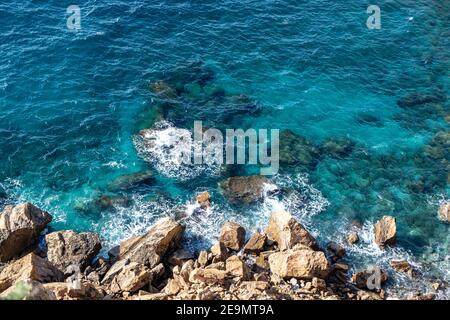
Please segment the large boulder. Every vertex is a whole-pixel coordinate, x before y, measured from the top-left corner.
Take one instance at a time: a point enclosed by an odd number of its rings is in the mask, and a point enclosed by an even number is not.
[[[266,235],[257,232],[255,233],[254,233],[246,244],[244,248],[244,253],[250,254],[254,254],[256,255],[263,251],[264,251],[264,247],[266,242]]]
[[[21,258],[12,262],[2,269],[0,273],[0,292],[8,288],[16,282],[16,281],[29,279],[44,283],[49,282],[60,281],[64,279],[62,272],[57,269],[45,259],[42,258],[33,253],[31,253]]]
[[[246,264],[240,257],[236,256],[230,256],[226,261],[226,270],[231,276],[236,277],[243,278],[244,280],[248,278],[250,274],[250,270]]]
[[[450,202],[445,202],[447,203],[442,204],[439,209],[438,214],[439,212],[439,219],[445,222],[450,223]]]
[[[269,181],[266,177],[262,176],[238,176],[234,177],[231,177],[220,183],[224,196],[232,203],[241,203],[248,204],[256,202],[263,199],[264,196],[265,184],[269,183]]]
[[[119,253],[119,259],[127,259],[131,262],[137,262],[151,268],[155,267],[161,260],[168,250],[176,247],[182,235],[184,227],[172,218],[162,218],[153,225],[145,235],[128,239],[120,244]]]
[[[387,246],[394,245],[396,241],[396,219],[391,216],[383,216],[375,225],[374,232],[375,230],[375,241],[381,249]]]
[[[77,233],[68,229],[67,231],[60,231],[51,233],[46,235],[45,238],[47,245],[47,255],[48,259],[51,263],[65,273],[66,268],[71,265],[77,265],[83,270],[99,252],[102,246],[98,234],[90,232],[81,233]]]
[[[245,240],[245,233],[246,233],[244,228],[238,224],[234,222],[228,221],[222,226],[219,241],[224,244],[226,248],[236,251],[240,250],[244,244]]]
[[[311,279],[315,277],[323,279],[327,278],[331,269],[330,265],[324,253],[320,251],[315,251],[307,249],[302,249],[298,250],[288,250],[271,254],[268,258],[271,272],[276,275],[282,278],[292,278]]]
[[[55,300],[57,299],[55,295],[52,291],[47,289],[40,283],[33,280],[27,279],[18,281],[12,286],[3,292],[0,296],[0,300]],[[65,283],[65,284],[67,288],[67,284]]]
[[[41,210],[30,203],[25,203],[14,206],[6,206],[0,216],[0,262],[5,262],[17,255],[34,242],[35,242],[39,235],[52,220],[51,214]]]
[[[112,293],[129,292],[133,293],[147,285],[152,282],[153,275],[151,271],[145,266],[139,263],[131,262],[123,267],[119,273],[114,277],[110,284],[109,289]]]
[[[295,244],[301,244],[315,249],[317,246],[315,239],[292,215],[285,211],[277,211],[272,213],[268,226],[265,232],[268,238],[273,241],[277,242],[279,250],[284,250],[292,248]]]

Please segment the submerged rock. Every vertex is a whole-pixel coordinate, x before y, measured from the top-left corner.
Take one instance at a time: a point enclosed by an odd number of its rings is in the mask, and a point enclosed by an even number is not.
[[[108,190],[111,192],[125,191],[139,186],[152,184],[155,180],[153,172],[149,170],[149,171],[140,172],[131,174],[128,174],[120,176],[107,185]]]
[[[231,177],[222,182],[221,185],[224,195],[230,202],[235,203],[241,203],[248,204],[256,202],[264,198],[265,184],[269,183],[269,181],[266,177],[262,176],[244,176],[240,177]]]
[[[396,241],[396,219],[391,216],[383,216],[375,225],[375,241],[381,249],[390,245],[394,245]]]
[[[278,245],[279,250],[284,250],[292,248],[297,244],[301,244],[315,249],[317,246],[315,239],[292,215],[285,211],[277,211],[272,213],[268,226],[265,232],[269,240],[275,241]]]
[[[319,156],[319,152],[316,147],[305,138],[297,135],[290,130],[283,130],[280,134],[280,142],[279,151],[280,163],[283,164],[292,165],[297,164],[304,165],[310,168],[314,168],[318,161]]]
[[[404,108],[408,108],[412,107],[429,103],[436,103],[443,102],[445,101],[445,97],[443,95],[439,94],[414,93],[413,93],[398,100],[397,103],[398,106]]]
[[[47,256],[49,261],[56,267],[65,273],[66,268],[72,265],[79,266],[82,271],[87,267],[95,256],[97,255],[102,247],[98,234],[89,232],[81,233],[77,233],[68,229],[67,231],[60,231],[51,233],[45,236],[45,240],[47,245]]]
[[[326,279],[331,271],[330,265],[324,253],[320,251],[316,251],[305,249],[299,250],[288,250],[271,254],[268,259],[271,272],[276,275],[282,278],[292,278],[311,279],[315,277]]]
[[[323,142],[323,143],[320,147],[321,153],[324,155],[339,159],[348,157],[352,152],[355,146],[355,142],[350,139],[346,138],[329,138]]]
[[[439,219],[445,222],[450,223],[450,202],[445,202],[447,203],[442,204],[439,209],[438,211],[439,217]]]
[[[51,215],[29,203],[25,203],[14,206],[6,206],[0,216],[0,262],[4,262],[19,254],[21,252],[34,242],[35,242],[39,235],[52,220]]]
[[[226,248],[236,251],[240,251],[240,250],[244,244],[245,240],[245,229],[237,223],[228,221],[222,226],[219,241],[224,244]]]
[[[168,83],[163,80],[160,80],[150,84],[150,90],[155,94],[159,96],[159,97],[172,99],[176,98],[177,94],[176,90],[171,87]]]

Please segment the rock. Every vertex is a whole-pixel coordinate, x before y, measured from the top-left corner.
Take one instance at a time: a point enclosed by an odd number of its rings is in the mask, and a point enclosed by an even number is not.
[[[268,226],[265,232],[268,238],[273,241],[277,242],[279,250],[285,250],[291,248],[297,244],[301,244],[305,245],[309,247],[316,248],[317,246],[315,239],[311,235],[303,226],[286,211],[277,211],[272,213]]]
[[[248,204],[256,202],[262,200],[264,197],[265,184],[269,183],[269,181],[266,177],[262,176],[239,176],[237,177],[231,177],[221,183],[221,187],[223,191],[225,197],[232,203],[241,203]]]
[[[382,285],[388,280],[388,274],[379,268],[378,267],[371,269],[357,272],[352,275],[352,281],[355,285],[357,287],[361,289],[380,290]]]
[[[244,248],[244,253],[250,254],[254,254],[256,255],[263,251],[265,244],[266,240],[266,236],[258,232],[255,232],[246,244]]]
[[[222,270],[212,269],[203,269],[199,268],[194,270],[190,273],[189,281],[193,283],[219,284],[224,284],[225,280],[226,280],[227,272]]]
[[[336,261],[343,258],[345,256],[346,252],[345,248],[344,248],[340,245],[334,242],[329,242],[327,246],[328,251],[329,250],[333,257],[333,260]]]
[[[47,256],[49,261],[56,267],[65,273],[66,268],[71,265],[78,265],[82,271],[83,269],[89,265],[92,260],[99,252],[102,246],[98,234],[90,232],[81,233],[77,233],[68,229],[67,231],[61,231],[50,233],[45,236],[45,240],[47,244]]]
[[[442,204],[439,209],[438,214],[439,212],[439,218],[443,221],[449,223],[450,223],[450,202],[445,202],[447,203]]]
[[[166,98],[171,99],[176,98],[177,94],[175,89],[174,89],[168,84],[163,80],[160,80],[155,82],[150,85],[150,90],[157,95],[163,98]]]
[[[170,295],[175,295],[179,293],[182,288],[182,286],[177,280],[173,279],[169,279],[169,280],[163,291],[167,294]]]
[[[142,185],[147,185],[152,184],[155,180],[154,176],[152,171],[146,171],[130,174],[120,176],[107,185],[107,189],[111,192],[125,191]]]
[[[408,108],[429,103],[437,103],[442,102],[445,100],[443,95],[437,94],[415,93],[413,93],[402,98],[397,101],[397,105],[402,108]]]
[[[196,200],[198,204],[199,204],[201,208],[206,209],[210,207],[210,195],[209,193],[205,191],[197,195]]]
[[[208,263],[208,253],[205,251],[200,251],[197,261],[201,267],[205,267]]]
[[[237,256],[230,256],[226,261],[226,270],[231,276],[243,278],[245,280],[249,278],[250,272],[249,268],[241,258]]]
[[[328,156],[339,159],[348,157],[352,152],[355,146],[355,142],[347,138],[329,138],[321,145],[320,149],[322,153]]]
[[[169,218],[162,218],[153,225],[145,235],[128,239],[120,244],[119,255],[119,259],[127,259],[131,262],[136,262],[145,265],[150,268],[155,267],[168,250],[176,247],[183,233],[184,227],[173,219]]]
[[[109,289],[112,293],[129,292],[133,293],[144,287],[152,282],[152,274],[149,269],[145,266],[139,263],[131,262],[124,266],[120,271],[113,279],[110,284]]]
[[[194,256],[191,252],[184,249],[178,249],[168,258],[168,262],[173,265],[175,266],[179,266],[181,267],[186,261],[194,258]]]
[[[414,276],[414,272],[415,273],[412,267],[407,260],[391,260],[390,263],[391,267],[398,272],[408,273],[410,276]]]
[[[0,216],[0,262],[5,262],[20,253],[30,245],[35,242],[39,235],[52,220],[51,215],[29,203],[25,203],[14,206],[6,206]]]
[[[61,282],[47,283],[43,285],[45,289],[51,292],[55,295],[57,300],[99,300],[104,298],[104,293],[102,289],[86,281],[79,281],[79,287],[72,284],[65,282]]]
[[[297,135],[290,130],[283,130],[280,134],[280,144],[279,149],[280,163],[288,165],[295,165],[297,164],[306,166],[311,169],[315,167],[318,163],[319,153],[316,147],[305,138]]]
[[[224,244],[226,248],[236,251],[239,251],[242,247],[244,243],[245,239],[245,229],[238,224],[237,223],[228,221],[222,226],[219,241]]]
[[[326,284],[325,280],[315,277],[313,277],[311,282],[312,286],[317,289],[323,291],[321,290],[326,290]]]
[[[46,260],[33,253],[31,253],[17,260],[12,262],[2,269],[0,273],[0,292],[8,288],[16,282],[16,281],[30,279],[43,283],[63,280],[63,274]]]
[[[375,225],[375,241],[381,249],[386,246],[390,245],[394,245],[396,241],[396,219],[391,216],[383,216],[381,220],[378,221]]]
[[[347,264],[341,263],[336,263],[332,265],[333,269],[333,270],[337,270],[341,271],[346,272],[349,270],[349,266]]]
[[[311,279],[315,277],[323,279],[327,278],[330,272],[331,268],[324,253],[320,251],[304,250],[285,250],[287,251],[274,253],[269,256],[269,263],[271,272],[283,278],[290,278],[292,277],[304,279]]]
[[[357,233],[353,231],[349,233],[346,238],[348,244],[351,245],[355,244],[355,243],[359,242],[359,237]]]
[[[211,248],[210,250],[213,255],[213,262],[225,261],[228,257],[228,251],[227,247],[222,243],[223,242],[217,241]]]
[[[0,296],[0,300],[56,300],[56,297],[52,291],[48,290],[40,283],[33,280],[27,279],[18,281],[12,286],[8,289],[3,292]]]

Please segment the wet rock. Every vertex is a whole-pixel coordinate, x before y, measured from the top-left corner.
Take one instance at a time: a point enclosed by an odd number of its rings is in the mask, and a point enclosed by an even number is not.
[[[409,108],[425,104],[432,103],[437,103],[445,101],[445,97],[443,95],[437,94],[416,93],[412,93],[402,98],[397,101],[397,105],[402,108]]]
[[[203,269],[199,268],[194,270],[190,273],[189,281],[192,283],[196,283],[217,284],[224,284],[225,281],[227,276],[227,272],[223,270],[213,269]]]
[[[210,207],[210,198],[211,198],[209,193],[205,191],[197,195],[196,200],[198,204],[199,204],[202,209],[206,209]]]
[[[347,235],[346,239],[348,244],[352,245],[358,242],[359,242],[359,237],[357,233],[358,232],[351,232]]]
[[[380,246],[378,247],[383,248],[387,246],[394,245],[396,241],[396,219],[391,216],[383,216],[375,225],[375,242]]]
[[[306,166],[312,169],[317,164],[319,156],[319,152],[315,146],[303,137],[297,135],[290,130],[283,130],[280,134],[280,144],[279,149],[280,163],[290,165],[298,164]]]
[[[355,285],[357,287],[361,289],[380,290],[382,285],[388,280],[388,274],[376,266],[375,268],[357,272],[352,275],[352,281]]]
[[[51,233],[46,235],[45,239],[47,246],[47,255],[48,259],[52,264],[63,272],[65,272],[66,268],[71,265],[78,265],[82,271],[88,266],[92,260],[99,252],[102,246],[98,234],[90,232],[81,233],[77,233],[68,229],[67,231],[60,231]]]
[[[150,90],[155,94],[162,98],[165,98],[172,99],[176,98],[177,94],[176,90],[171,87],[168,83],[163,80],[160,80],[155,82],[150,85]]]
[[[272,213],[268,226],[265,232],[268,239],[277,242],[279,250],[284,250],[292,248],[295,244],[301,244],[315,249],[317,246],[316,242],[312,235],[295,219],[287,211],[277,211]]]
[[[265,235],[258,232],[254,233],[246,244],[244,248],[244,253],[249,254],[253,254],[258,255],[262,250],[263,252],[266,241],[266,235]]]
[[[155,179],[152,171],[144,171],[146,172],[141,172],[130,174],[123,175],[117,178],[110,183],[109,183],[107,188],[111,192],[125,191],[139,186],[146,185],[150,185],[154,183]]]
[[[404,260],[391,260],[390,263],[391,267],[398,272],[401,272],[406,273],[411,276],[411,277],[415,275],[415,273],[411,265],[408,261]]]
[[[270,269],[272,273],[282,278],[292,278],[311,279],[315,277],[326,279],[331,271],[330,265],[324,253],[320,251],[307,250],[303,249],[304,250],[287,250],[283,252],[277,252],[270,255],[269,260]]]
[[[46,260],[33,253],[31,253],[17,260],[12,262],[3,268],[0,273],[0,292],[8,288],[16,282],[16,281],[30,279],[43,283],[63,280],[63,274]]]
[[[248,204],[256,202],[262,200],[264,197],[265,184],[269,183],[269,181],[266,177],[262,176],[240,176],[236,177],[231,177],[222,182],[221,185],[224,195],[231,203],[241,203]]]
[[[237,256],[230,256],[226,261],[226,270],[231,276],[236,277],[243,278],[244,280],[249,278],[250,272],[249,268],[241,258]]]
[[[322,154],[335,158],[339,159],[348,157],[352,152],[355,146],[355,142],[347,138],[330,138],[325,140],[321,146],[320,145],[320,150]]]
[[[228,221],[222,226],[219,241],[224,244],[226,248],[236,251],[240,251],[245,241],[245,229],[238,224],[237,223]]]
[[[175,266],[179,266],[181,267],[185,262],[194,258],[194,255],[190,251],[183,249],[178,249],[168,258],[168,262],[171,264]]]
[[[346,252],[345,248],[344,248],[340,245],[334,242],[329,242],[327,246],[327,248],[332,255],[334,261],[336,261],[343,258],[345,256]]]
[[[446,202],[440,206],[438,213],[439,215],[439,219],[445,222],[450,223],[450,202]]]
[[[17,255],[25,249],[35,241],[39,235],[52,220],[51,215],[29,203],[26,203],[14,206],[6,206],[0,216],[0,262],[5,262]]]
[[[56,300],[56,297],[52,291],[48,290],[40,283],[36,281],[28,279],[18,281],[12,286],[0,294],[0,300]]]
[[[140,263],[150,268],[155,267],[161,260],[168,250],[176,247],[182,235],[184,229],[185,228],[172,218],[162,218],[153,225],[145,235],[131,238],[121,243],[120,245],[118,257],[120,259],[127,259],[133,262]]]

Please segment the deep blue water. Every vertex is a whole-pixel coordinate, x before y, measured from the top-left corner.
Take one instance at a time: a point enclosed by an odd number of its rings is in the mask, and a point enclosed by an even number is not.
[[[366,26],[368,1],[210,1],[27,1],[8,1],[0,0],[0,201],[5,204],[28,200],[49,211],[55,218],[51,228],[99,231],[107,248],[130,236],[145,231],[157,217],[168,214],[173,216],[186,205],[192,210],[192,198],[199,191],[207,190],[213,195],[214,207],[206,215],[189,218],[186,244],[199,248],[207,245],[218,234],[219,226],[227,219],[236,219],[250,229],[263,228],[273,207],[287,208],[313,231],[323,243],[333,240],[344,244],[343,235],[356,224],[362,225],[362,243],[348,250],[348,259],[357,268],[376,261],[389,270],[388,260],[404,256],[417,265],[426,279],[438,278],[450,282],[449,227],[437,219],[438,204],[449,198],[450,135],[449,130],[450,3],[446,1],[378,1],[382,14],[382,29],[369,31]],[[287,142],[291,150],[303,136],[310,142],[304,147],[313,158],[307,163],[284,163],[273,183],[291,190],[282,196],[269,197],[261,204],[249,207],[234,207],[224,200],[217,186],[219,181],[231,174],[252,174],[255,168],[239,167],[219,172],[207,169],[197,172],[144,161],[133,142],[133,135],[163,118],[179,129],[191,129],[195,120],[203,120],[206,126],[221,128],[260,128],[289,129],[297,135]],[[387,213],[396,217],[399,231],[397,247],[383,252],[373,245],[372,223]],[[117,176],[152,169],[156,182],[121,192],[108,192],[107,187]],[[81,7],[81,29],[77,32],[66,29],[67,7],[75,3]],[[159,79],[181,92],[176,98],[165,99],[148,88]],[[94,203],[103,194],[120,197],[121,202],[114,209],[102,208]],[[338,154],[327,152],[324,146],[329,139],[345,140],[347,148]],[[430,98],[408,107],[401,102],[413,93]],[[393,281],[409,281],[399,277]]]

